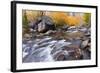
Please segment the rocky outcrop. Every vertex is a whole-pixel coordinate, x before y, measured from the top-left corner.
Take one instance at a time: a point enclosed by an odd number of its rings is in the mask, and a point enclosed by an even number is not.
[[[33,30],[37,30],[39,32],[45,32],[49,30],[54,30],[55,28],[53,21],[50,17],[46,16],[41,16],[43,17],[40,17],[35,21],[29,24],[30,26]]]

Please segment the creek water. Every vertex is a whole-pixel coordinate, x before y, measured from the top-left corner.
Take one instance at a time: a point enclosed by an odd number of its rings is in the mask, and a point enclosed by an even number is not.
[[[41,62],[50,61],[54,61],[53,57],[55,56],[53,55],[57,55],[55,54],[59,52],[62,51],[63,48],[61,47],[72,44],[69,42],[64,41],[66,40],[52,40],[52,38],[51,37],[47,37],[43,39],[36,39],[29,42],[29,40],[27,43],[23,44],[23,62]],[[68,52],[64,52],[64,54],[68,55]]]

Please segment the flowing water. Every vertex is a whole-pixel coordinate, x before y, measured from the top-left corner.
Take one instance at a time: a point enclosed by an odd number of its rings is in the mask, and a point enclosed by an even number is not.
[[[60,39],[54,39],[53,37],[49,36],[45,36],[41,37],[41,35],[38,39],[38,37],[33,38],[29,40],[24,40],[23,42],[22,49],[23,53],[22,56],[23,56],[22,60],[24,63],[35,62],[48,62],[57,61],[61,60],[59,61],[70,60],[85,59],[90,59],[91,55],[91,52],[86,49],[86,50],[83,49],[79,46],[81,46],[83,41],[84,41],[82,37],[80,38],[82,39],[73,39],[69,41],[70,40]],[[80,31],[84,32],[84,33],[88,34],[86,33],[86,29],[79,29],[81,30],[77,30],[77,32]],[[86,37],[83,37],[86,39],[87,42],[87,38],[89,40],[86,35]],[[71,31],[70,34],[72,31],[70,30],[66,32],[68,32]],[[71,47],[67,47],[70,45],[71,45]],[[85,43],[86,45],[89,43]],[[76,33],[76,32],[72,32],[74,33]],[[89,34],[90,36],[90,31]],[[84,47],[84,42],[83,45]],[[34,34],[35,36],[35,33]]]
[[[23,44],[23,62],[43,62],[50,61],[54,61],[53,56],[54,58],[54,54],[55,55],[59,52],[61,52],[63,48],[61,47],[72,44],[69,42],[64,41],[66,40],[52,40],[52,38],[51,37],[47,37],[43,39],[36,39],[31,42],[32,43],[27,42],[26,44]],[[68,55],[68,52],[62,52],[67,55]]]

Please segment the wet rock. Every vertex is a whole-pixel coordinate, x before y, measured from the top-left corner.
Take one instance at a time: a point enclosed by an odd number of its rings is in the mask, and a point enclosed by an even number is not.
[[[40,34],[37,34],[35,38],[41,38],[41,40],[44,36],[44,34],[42,33],[38,33]]]
[[[61,30],[68,31],[66,30],[70,27],[66,25],[60,28],[63,29]]]
[[[88,29],[83,27],[82,29],[82,27],[78,30],[82,32],[87,32],[88,30]]]
[[[85,48],[88,44],[89,40],[88,39],[84,41],[83,41],[81,45],[81,48]]]
[[[33,25],[34,28],[32,29],[35,29],[39,32],[45,32],[49,30],[54,30],[55,28],[53,20],[49,17],[47,16],[41,16],[43,17],[39,17],[36,22],[35,25]]]
[[[43,34],[47,35],[51,35],[57,32],[53,30],[50,30],[45,33]]]
[[[83,36],[81,40],[83,41],[88,39],[87,38],[86,36],[85,36]]]
[[[28,24],[30,28],[30,29],[37,30],[37,24],[41,21],[37,20],[33,20],[35,21],[32,21]]]
[[[68,29],[68,30],[75,29],[77,28],[74,26],[70,26]]]
[[[53,21],[51,17],[47,16],[42,16],[41,19],[42,20],[46,23],[44,24],[53,25]]]
[[[70,42],[72,42],[72,45],[77,45],[75,46],[80,47],[82,42],[82,40],[76,38],[76,39],[71,40]]]
[[[52,48],[54,49],[51,51],[51,54],[57,53],[55,52],[58,51],[62,50],[64,46],[67,46],[71,44],[70,42],[65,42],[65,40],[60,40],[58,41],[54,44]]]
[[[78,38],[82,38],[84,35],[84,33],[79,31],[75,32],[73,32],[69,33],[68,31],[67,36],[69,36],[69,37],[74,39]]]
[[[65,55],[64,54],[60,54],[59,56],[55,58],[57,61],[64,61],[65,57]]]
[[[68,28],[67,31],[67,32],[72,33],[78,32],[78,28],[74,26],[72,26]]]
[[[85,33],[85,36],[89,36],[90,38],[91,32],[87,31],[89,32]]]
[[[71,42],[66,42],[66,40],[59,40],[55,45],[55,47],[59,48],[65,46],[67,46],[71,44]]]
[[[56,61],[62,61],[67,60],[67,59],[69,55],[67,51],[60,51],[62,50],[58,51],[57,52],[53,54],[53,59]]]
[[[90,59],[91,57],[91,52],[90,52],[87,50],[83,50],[82,53],[82,59]]]
[[[53,39],[50,37],[42,39],[36,44],[40,44],[51,41]]]
[[[69,30],[66,32],[71,33],[77,33],[79,31],[75,29],[76,30]]]
[[[37,28],[38,32],[45,32],[47,30],[46,26],[44,22],[40,22],[38,25],[38,30]]]
[[[25,34],[24,37],[26,38],[30,38],[31,37],[30,34]]]
[[[30,40],[26,42],[29,44],[33,43],[33,40]]]
[[[81,59],[82,54],[81,50],[78,46],[74,45],[70,45],[66,47],[62,50],[64,50],[68,51],[69,55],[68,60],[74,60]]]

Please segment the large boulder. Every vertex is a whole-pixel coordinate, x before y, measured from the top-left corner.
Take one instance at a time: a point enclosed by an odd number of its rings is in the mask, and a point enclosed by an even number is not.
[[[49,30],[54,30],[55,28],[53,21],[50,17],[46,16],[42,16],[41,19],[41,21],[38,25],[38,30],[37,28],[38,32],[45,32]],[[40,21],[40,18],[39,19]]]
[[[37,30],[39,32],[45,32],[49,30],[54,30],[55,28],[54,23],[52,19],[53,18],[51,18],[48,16],[44,16],[40,17],[35,21],[31,23],[30,22],[30,26],[33,30]]]

